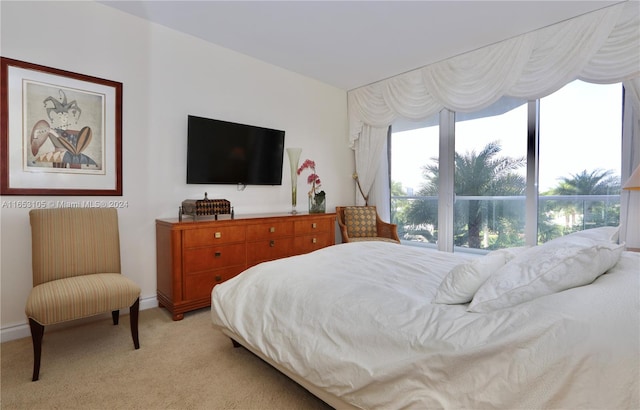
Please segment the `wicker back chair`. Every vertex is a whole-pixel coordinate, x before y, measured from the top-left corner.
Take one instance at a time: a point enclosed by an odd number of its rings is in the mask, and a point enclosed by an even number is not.
[[[397,232],[397,225],[388,223],[381,220],[378,214],[375,206],[347,206],[345,207],[336,207],[337,220],[342,234],[343,242],[372,241],[384,241],[398,243],[400,242]]]

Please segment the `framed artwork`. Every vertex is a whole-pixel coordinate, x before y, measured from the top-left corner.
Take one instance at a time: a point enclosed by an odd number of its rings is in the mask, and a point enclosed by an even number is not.
[[[0,56],[0,149],[0,195],[89,195],[122,196],[122,83],[6,58]]]

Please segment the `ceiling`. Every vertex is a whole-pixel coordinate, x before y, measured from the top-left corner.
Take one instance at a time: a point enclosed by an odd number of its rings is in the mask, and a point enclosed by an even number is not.
[[[616,1],[486,1],[469,1],[98,1],[106,5],[221,46],[337,87],[347,91],[524,33],[620,2]]]

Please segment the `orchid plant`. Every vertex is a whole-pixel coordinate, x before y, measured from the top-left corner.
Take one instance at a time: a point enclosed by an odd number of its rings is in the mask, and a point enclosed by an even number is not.
[[[307,179],[307,183],[311,185],[311,189],[308,193],[310,200],[313,204],[320,204],[324,201],[325,193],[323,190],[318,191],[321,186],[321,181],[319,177],[316,172],[316,165],[314,161],[307,158],[299,168],[298,167],[297,174],[299,175],[306,169],[310,169],[311,173]]]

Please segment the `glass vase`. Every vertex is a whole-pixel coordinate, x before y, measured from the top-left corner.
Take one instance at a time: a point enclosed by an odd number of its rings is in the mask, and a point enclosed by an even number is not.
[[[299,160],[301,154],[302,148],[288,148],[286,149],[289,160],[290,165],[291,183],[291,196],[292,208],[291,213],[296,215],[297,211],[296,209],[297,205],[297,172]]]
[[[319,195],[315,195],[309,196],[309,213],[325,213],[326,207],[326,196],[324,195]]]

